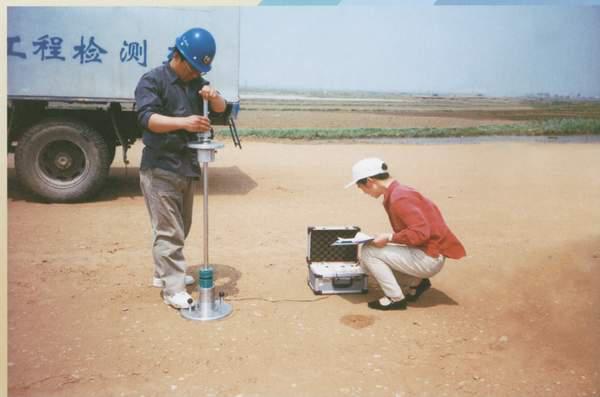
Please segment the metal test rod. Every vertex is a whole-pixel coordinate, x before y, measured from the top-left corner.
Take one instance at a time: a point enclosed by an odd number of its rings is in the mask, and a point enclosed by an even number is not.
[[[203,184],[203,200],[204,206],[203,210],[204,228],[204,269],[207,269],[209,265],[209,242],[208,235],[209,231],[208,222],[208,162],[202,162]],[[208,118],[208,101],[204,99],[203,102],[203,115]]]
[[[204,162],[202,165],[203,181],[203,192],[204,208],[203,212],[204,224],[204,269],[207,269],[209,265],[208,244],[209,246],[208,233],[208,179],[208,163]]]

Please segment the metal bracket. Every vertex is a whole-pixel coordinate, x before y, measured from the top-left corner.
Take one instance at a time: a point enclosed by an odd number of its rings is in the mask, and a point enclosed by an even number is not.
[[[228,120],[228,123],[233,142],[234,142],[234,146],[239,147],[239,149],[242,149],[241,143],[239,137],[235,123],[234,119],[231,116]]]
[[[108,113],[109,113],[114,131],[120,142],[122,147],[123,155],[123,161],[125,165],[129,165],[129,161],[127,158],[127,152],[130,147],[129,142],[124,140],[120,132],[116,118],[116,114],[120,109],[120,104],[113,102],[111,102],[108,109]]]

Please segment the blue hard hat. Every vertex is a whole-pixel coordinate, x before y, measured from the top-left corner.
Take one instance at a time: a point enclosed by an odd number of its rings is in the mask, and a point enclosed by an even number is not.
[[[211,69],[211,64],[214,58],[216,51],[216,43],[211,33],[204,29],[200,28],[192,28],[184,33],[176,39],[176,47],[184,58],[190,63],[193,68],[202,73],[208,73]]]

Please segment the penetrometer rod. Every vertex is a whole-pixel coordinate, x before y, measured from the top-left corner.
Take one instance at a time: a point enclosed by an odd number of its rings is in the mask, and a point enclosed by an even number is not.
[[[219,293],[219,298],[215,300],[213,277],[214,272],[209,263],[209,222],[208,197],[209,193],[208,188],[208,163],[215,160],[215,151],[225,146],[221,143],[212,141],[210,132],[198,133],[198,140],[188,143],[189,148],[196,150],[198,162],[202,164],[203,190],[203,223],[204,261],[203,266],[198,273],[198,300],[189,308],[180,310],[182,317],[191,320],[206,321],[220,319],[229,315],[232,311],[232,306],[223,300],[223,292]],[[204,115],[208,117],[208,102],[204,99]]]
[[[204,232],[203,236],[204,242],[204,269],[207,269],[209,266],[209,241],[208,236],[209,232],[208,221],[208,161],[202,162],[203,186],[203,227]],[[203,99],[203,115],[207,118],[209,113],[208,108],[208,101]],[[200,139],[207,139],[205,137]],[[214,158],[214,152],[213,154],[213,160]]]
[[[204,242],[204,267],[206,270],[209,266],[209,240],[208,236],[209,232],[208,207],[208,162],[202,163],[203,183],[203,222],[204,232],[203,236]]]

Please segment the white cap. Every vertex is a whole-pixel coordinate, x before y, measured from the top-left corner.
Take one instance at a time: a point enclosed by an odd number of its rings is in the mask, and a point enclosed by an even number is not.
[[[357,183],[359,180],[383,173],[387,172],[387,165],[384,170],[384,161],[378,158],[366,158],[355,163],[352,168],[352,176],[353,180],[344,187],[347,188]]]

